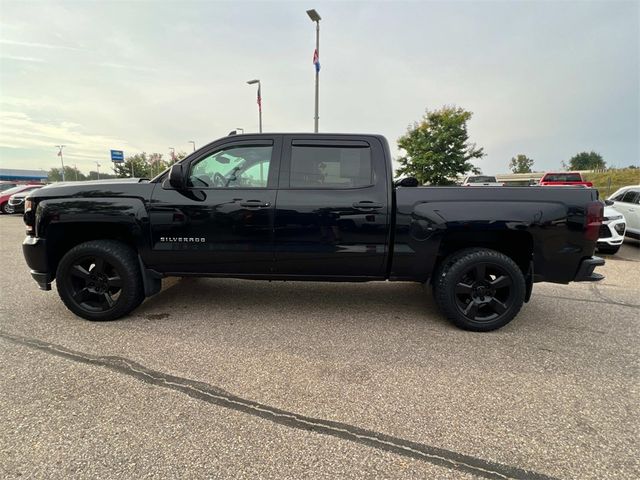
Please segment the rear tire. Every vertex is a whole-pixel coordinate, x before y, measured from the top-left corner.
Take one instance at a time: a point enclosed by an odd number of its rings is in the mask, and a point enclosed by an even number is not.
[[[56,274],[56,284],[59,295],[63,302],[74,314],[91,321],[107,321],[119,318],[131,312],[144,300],[144,290],[140,268],[135,251],[124,243],[111,240],[95,240],[80,244],[68,251],[59,263]]]
[[[459,328],[474,331],[490,331],[500,328],[510,322],[520,310],[524,302],[526,287],[524,276],[517,264],[509,257],[496,251],[487,249],[467,249],[453,254],[450,258],[445,260],[434,283],[435,298],[438,305],[445,315]]]
[[[2,214],[9,214],[13,213],[13,210],[9,205],[7,201],[0,206],[0,210]]]

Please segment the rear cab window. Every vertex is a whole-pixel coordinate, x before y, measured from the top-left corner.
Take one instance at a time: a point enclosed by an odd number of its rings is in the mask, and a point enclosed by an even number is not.
[[[579,173],[556,173],[552,174],[546,174],[543,179],[543,181],[550,182],[581,182],[583,181]]]
[[[467,178],[467,183],[497,183],[496,177],[492,176],[472,176]]]

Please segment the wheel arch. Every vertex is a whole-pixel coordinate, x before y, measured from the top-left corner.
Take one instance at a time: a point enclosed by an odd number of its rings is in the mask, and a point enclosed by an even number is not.
[[[533,255],[533,239],[530,233],[525,231],[500,230],[496,231],[452,232],[445,233],[440,242],[434,272],[438,271],[443,262],[452,255],[461,250],[476,248],[484,248],[497,251],[511,258],[518,266],[525,276],[531,274]]]
[[[48,262],[49,262],[49,272],[55,272],[60,261],[65,254],[77,245],[93,240],[114,240],[122,243],[130,247],[138,253],[139,241],[135,226],[129,223],[115,222],[88,222],[64,223],[52,224],[48,226],[46,241]]]

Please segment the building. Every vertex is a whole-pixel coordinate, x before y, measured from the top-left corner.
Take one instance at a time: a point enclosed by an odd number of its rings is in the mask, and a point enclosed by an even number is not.
[[[23,183],[34,182],[43,183],[47,182],[48,176],[47,172],[43,170],[30,170],[14,169],[0,168],[0,181],[11,181],[19,183]]]

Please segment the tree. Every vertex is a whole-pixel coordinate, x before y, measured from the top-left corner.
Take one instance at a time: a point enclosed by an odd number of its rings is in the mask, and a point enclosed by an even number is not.
[[[69,166],[65,166],[64,169],[65,177],[65,181],[83,181],[88,178],[76,168]],[[62,168],[52,168],[48,173],[48,182],[57,182],[62,181]]]
[[[107,173],[104,169],[99,172],[99,180],[119,178],[118,177],[118,176],[112,173]],[[87,178],[89,180],[97,180],[98,178],[98,174],[97,170],[91,170],[88,175]]]
[[[570,159],[568,166],[570,170],[598,170],[606,168],[606,163],[601,155],[593,151],[589,152],[582,152],[577,154]]]
[[[530,158],[523,154],[519,154],[514,157],[510,160],[509,167],[513,173],[531,173],[534,160]]]
[[[132,165],[133,167],[133,176],[140,178],[150,178],[160,173],[164,170],[169,167],[169,163],[163,160],[162,155],[157,153],[148,154],[144,152],[126,158],[125,163],[114,163],[114,169],[118,177],[132,177]]]
[[[477,148],[475,144],[469,142],[469,137],[467,131],[467,123],[473,114],[459,107],[445,106],[440,109],[431,111],[427,110],[421,121],[415,123],[407,129],[407,133],[398,140],[398,146],[406,152],[405,156],[399,158],[400,167],[396,172],[397,176],[406,175],[416,177],[421,184],[446,185],[453,184],[457,176],[471,172],[477,174],[481,172],[469,160],[481,158],[485,155],[482,148]]]

